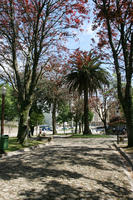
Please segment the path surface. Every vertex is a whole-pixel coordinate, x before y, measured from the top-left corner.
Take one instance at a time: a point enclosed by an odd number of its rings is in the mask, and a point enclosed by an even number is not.
[[[112,149],[110,139],[80,139],[60,138],[56,138],[53,142],[43,148],[34,150],[29,152],[25,152],[21,155],[15,155],[11,157],[5,157],[0,160],[0,200],[70,200],[133,200],[133,192],[129,183],[128,176],[125,174],[119,153],[114,149]]]

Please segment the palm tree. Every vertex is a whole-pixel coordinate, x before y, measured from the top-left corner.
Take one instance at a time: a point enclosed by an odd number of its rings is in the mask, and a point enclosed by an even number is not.
[[[93,95],[91,94],[97,91],[97,89],[102,89],[102,85],[108,85],[108,79],[109,75],[107,71],[106,71],[100,67],[101,63],[100,61],[99,63],[99,57],[95,57],[92,52],[89,52],[76,50],[73,55],[72,55],[70,60],[71,68],[71,72],[66,75],[65,80],[70,92],[73,91],[78,91],[81,96],[82,92],[84,93],[84,129],[83,133],[84,135],[89,134],[91,134],[91,132],[89,128],[88,113],[89,113],[88,98],[88,94]]]

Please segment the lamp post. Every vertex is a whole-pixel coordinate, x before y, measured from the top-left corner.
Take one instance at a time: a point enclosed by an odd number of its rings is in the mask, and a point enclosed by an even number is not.
[[[2,99],[1,112],[1,135],[5,134],[4,133],[4,115],[5,105],[5,101],[6,89],[4,85],[2,88]]]

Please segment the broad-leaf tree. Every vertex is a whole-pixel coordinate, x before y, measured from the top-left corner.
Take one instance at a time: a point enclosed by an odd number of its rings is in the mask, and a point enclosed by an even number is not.
[[[86,8],[83,0],[78,0],[74,1],[68,0],[1,0],[0,4],[0,69],[1,69],[0,74],[3,79],[11,83],[13,87],[16,92],[18,99],[19,111],[20,117],[18,133],[18,141],[23,144],[26,134],[29,111],[34,97],[34,91],[41,75],[50,55],[51,51],[56,51],[57,47],[61,48],[60,42],[62,37],[68,36],[67,28],[77,28],[82,22],[84,15],[87,14]]]
[[[13,88],[9,85],[7,84],[5,85],[6,89],[5,104],[4,115],[4,119],[8,121],[17,120],[18,120],[18,115],[19,117],[17,106],[17,98],[14,93]],[[2,103],[2,98],[0,94],[0,106]],[[2,89],[2,84],[0,87],[0,92]],[[1,105],[0,107],[0,117],[1,115]]]
[[[66,76],[66,82],[71,92],[77,90],[81,96],[82,92],[84,93],[84,130],[83,134],[87,134],[91,133],[90,129],[89,128],[89,122],[88,118],[89,112],[88,99],[88,94],[92,95],[92,94],[102,87],[102,84],[108,84],[108,75],[107,71],[106,71],[100,67],[101,63],[98,58],[97,56],[96,58],[92,52],[89,53],[85,51],[80,51],[78,48],[73,54],[71,57],[70,61],[71,69],[70,73]]]
[[[35,101],[34,102],[31,107],[29,114],[29,123],[28,123],[31,135],[33,136],[34,132],[34,127],[44,123],[45,121],[44,115],[43,112],[43,106],[41,105],[36,104],[39,102]]]
[[[52,116],[52,120],[53,134],[56,134],[56,114],[58,110],[58,106],[68,99],[69,95],[68,91],[63,85],[63,81],[62,83],[63,78],[67,71],[67,67],[66,66],[61,60],[61,59],[54,56],[49,60],[49,61],[45,74],[45,82],[43,83],[47,83],[44,86],[46,85],[44,92],[44,98],[49,105],[50,105],[51,109]]]
[[[94,96],[89,99],[89,103],[91,108],[97,113],[103,123],[105,131],[106,134],[107,132],[108,121],[110,109],[112,108],[114,102],[113,89],[113,88],[110,89],[106,87],[104,87],[102,88],[98,91],[99,95],[98,96]]]
[[[72,118],[72,111],[71,113],[70,108],[68,104],[63,104],[60,106],[59,107],[57,119],[58,122],[63,124],[64,134],[65,132],[65,122],[70,122]]]
[[[94,29],[98,27],[99,43],[99,49],[106,58],[111,61],[115,70],[117,77],[117,83],[118,97],[123,109],[125,115],[128,134],[128,146],[131,147],[133,146],[133,114],[132,109],[133,111],[132,92],[132,86],[133,64],[133,1],[131,0],[104,0],[92,0],[95,4],[95,11],[94,9],[95,14]],[[125,82],[125,87],[123,93],[123,82]]]

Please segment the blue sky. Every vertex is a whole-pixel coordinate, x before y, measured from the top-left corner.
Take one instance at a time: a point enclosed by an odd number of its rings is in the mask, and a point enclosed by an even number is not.
[[[73,50],[73,49],[80,48],[82,50],[88,50],[88,52],[91,48],[90,43],[91,45],[91,39],[94,33],[93,32],[91,29],[91,25],[89,24],[84,24],[84,26],[82,27],[84,30],[85,31],[81,32],[77,30],[76,30],[73,32],[77,35],[75,36],[77,37],[69,39],[67,45],[67,47]],[[76,38],[78,38],[77,42],[76,39]]]
[[[90,22],[86,21],[88,20],[85,21],[83,26],[80,27],[85,30],[82,32],[76,29],[71,31],[75,32],[73,33],[76,34],[79,39],[78,41],[75,41],[76,38],[69,39],[67,45],[67,47],[73,50],[73,49],[80,48],[82,50],[87,50],[87,51],[91,50],[91,39],[92,37],[96,39],[95,40],[97,43],[98,39],[96,36],[96,32],[92,31],[92,27],[93,15],[93,8],[94,6],[92,2],[89,14],[90,20]]]

